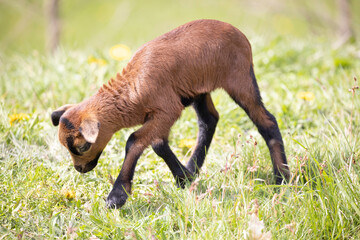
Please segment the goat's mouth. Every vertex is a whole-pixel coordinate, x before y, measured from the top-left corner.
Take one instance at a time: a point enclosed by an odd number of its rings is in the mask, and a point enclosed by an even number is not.
[[[103,151],[99,152],[95,158],[91,161],[87,163],[84,167],[80,165],[76,165],[74,166],[77,171],[81,173],[86,173],[90,171],[96,167],[98,162],[98,160],[102,153],[102,152]]]

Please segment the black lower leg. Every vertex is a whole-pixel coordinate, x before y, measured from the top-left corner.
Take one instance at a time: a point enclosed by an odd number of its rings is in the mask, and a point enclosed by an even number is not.
[[[218,116],[213,114],[210,112],[208,104],[212,104],[210,96],[206,96],[206,94],[199,96],[194,102],[193,106],[195,110],[198,117],[198,123],[199,129],[196,148],[191,156],[189,161],[187,165],[188,170],[195,174],[199,172],[199,170],[203,165],[206,154],[209,149],[216,127],[218,120]],[[209,97],[208,101],[211,101],[207,103],[207,97]]]
[[[289,170],[285,153],[284,146],[281,134],[275,117],[270,113],[267,110],[266,113],[271,121],[274,123],[271,127],[264,127],[257,123],[258,130],[266,142],[270,152],[271,158],[273,165],[273,169],[277,184],[281,184],[284,179],[289,181]]]
[[[192,181],[193,179],[192,173],[188,171],[185,166],[182,165],[182,164],[175,155],[170,148],[167,140],[161,140],[151,145],[155,153],[164,160],[170,169],[175,179],[178,186],[184,188],[186,181],[187,180]]]
[[[244,109],[247,114],[256,126],[258,130],[266,142],[270,152],[274,172],[277,184],[281,183],[283,179],[288,180],[289,178],[289,170],[286,159],[282,137],[275,118],[272,114],[267,111],[262,102],[262,101],[252,65],[250,68],[249,75],[247,79],[249,85],[240,87],[235,85],[230,85],[225,89],[237,104]]]
[[[113,186],[113,188],[106,200],[106,204],[108,208],[119,208],[124,205],[128,197],[131,192],[131,182],[133,178],[136,165],[137,161],[141,154],[143,149],[135,149],[134,144],[136,140],[135,134],[133,132],[130,136],[126,144],[126,152],[124,162],[120,172]]]

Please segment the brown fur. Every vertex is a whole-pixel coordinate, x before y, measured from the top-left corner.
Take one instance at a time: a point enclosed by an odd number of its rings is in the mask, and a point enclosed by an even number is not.
[[[145,148],[152,144],[155,151],[167,162],[175,177],[182,178],[191,176],[198,163],[195,155],[193,166],[186,168],[179,163],[167,145],[167,140],[171,126],[179,118],[184,107],[183,99],[199,104],[198,115],[200,120],[206,121],[207,116],[214,118],[214,127],[219,117],[213,104],[209,93],[215,89],[222,88],[246,111],[266,140],[272,155],[275,173],[280,173],[288,177],[288,169],[286,163],[281,136],[269,144],[271,139],[266,139],[267,135],[275,136],[279,135],[276,120],[263,106],[252,68],[252,57],[250,44],[245,36],[237,29],[229,24],[213,20],[197,20],[181,26],[147,43],[137,51],[123,71],[105,85],[93,96],[79,104],[64,106],[53,113],[53,123],[60,120],[59,129],[59,141],[68,148],[72,137],[75,150],[88,142],[93,142],[90,149],[81,155],[77,155],[70,152],[75,166],[85,172],[92,169],[86,167],[104,148],[114,133],[122,128],[126,128],[142,124],[141,128],[132,135],[127,144],[127,153],[117,183],[120,187],[114,188],[108,199],[110,201],[112,196],[117,207],[121,206],[126,201],[123,190],[130,193],[133,174],[137,159]],[[205,139],[209,147],[213,132]],[[185,174],[181,177],[180,170]],[[205,98],[198,98],[201,94]]]

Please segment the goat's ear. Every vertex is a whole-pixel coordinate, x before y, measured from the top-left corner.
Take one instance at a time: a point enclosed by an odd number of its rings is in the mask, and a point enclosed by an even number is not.
[[[72,104],[67,104],[57,109],[53,112],[52,111],[51,118],[52,122],[54,126],[58,126],[59,125],[59,121],[61,117],[67,110],[73,106],[75,105]]]
[[[88,117],[82,120],[84,121],[81,122],[79,130],[80,132],[87,142],[91,143],[95,143],[99,133],[100,124],[96,118],[94,117]]]

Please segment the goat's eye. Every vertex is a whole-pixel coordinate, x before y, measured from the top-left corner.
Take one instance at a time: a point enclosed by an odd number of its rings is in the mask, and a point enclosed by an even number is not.
[[[78,151],[83,153],[84,152],[88,151],[90,149],[91,145],[91,143],[87,142],[83,145],[78,147]]]

